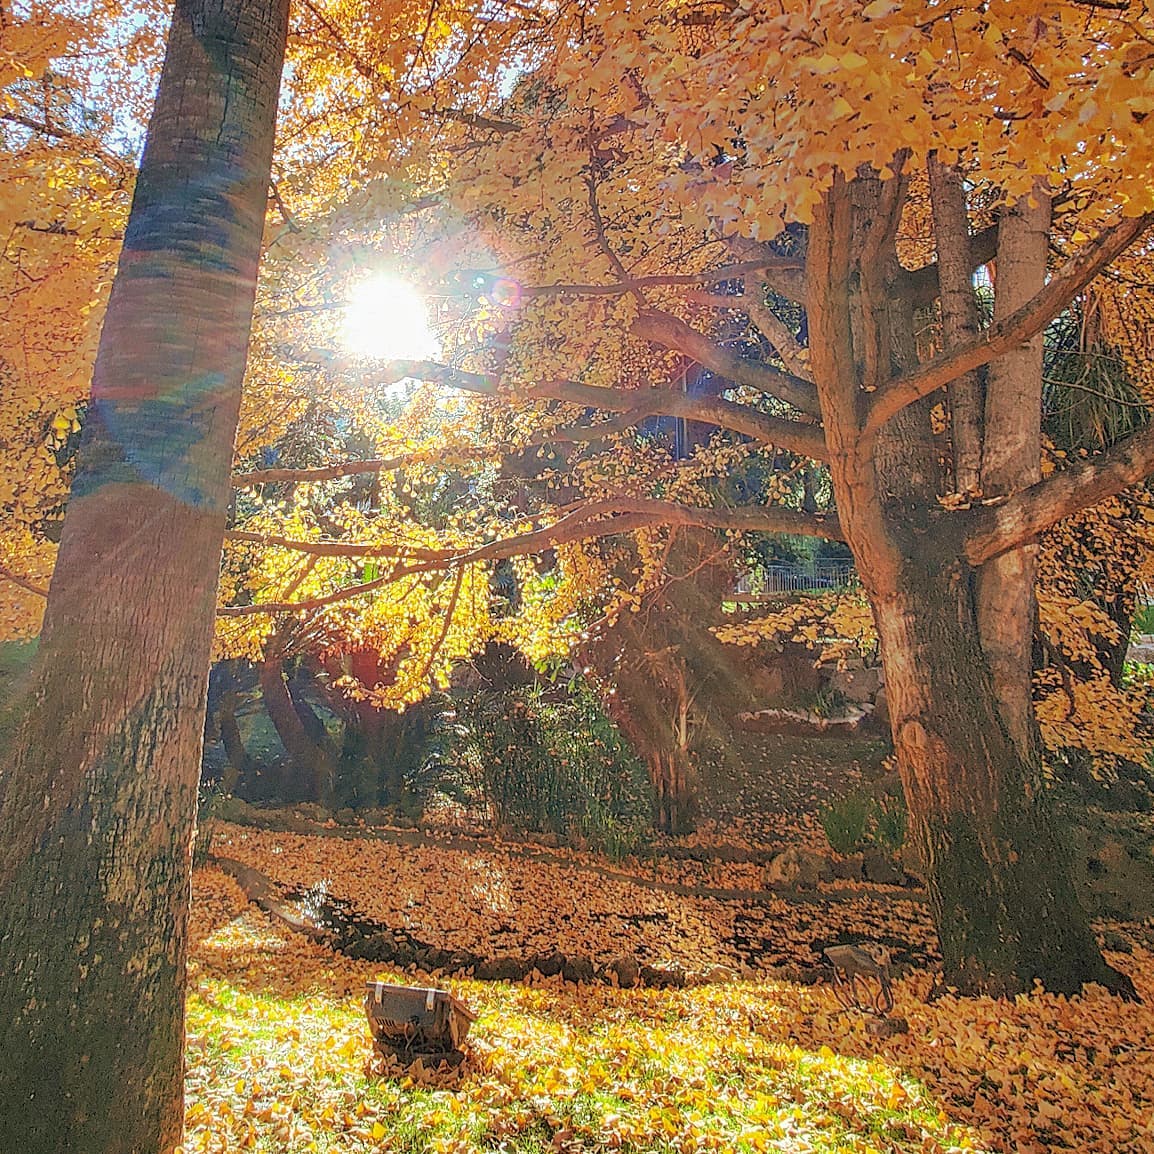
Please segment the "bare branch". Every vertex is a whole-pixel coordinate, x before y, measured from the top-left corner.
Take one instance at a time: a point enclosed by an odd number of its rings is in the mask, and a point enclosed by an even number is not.
[[[684,418],[718,426],[768,444],[818,460],[826,460],[824,433],[819,426],[769,416],[750,407],[718,397],[696,396],[665,389],[636,390],[598,387],[562,379],[509,390],[509,395],[516,399],[533,400],[556,400],[611,412],[637,411],[645,416],[664,415]],[[366,383],[393,384],[405,379],[417,379],[480,394],[497,396],[500,383],[495,375],[472,372],[429,361],[393,361],[376,368]],[[337,356],[328,359],[311,362],[337,371],[350,367]]]
[[[1040,292],[1013,314],[989,326],[977,337],[937,356],[910,373],[893,379],[876,396],[864,424],[863,432],[867,440],[872,439],[886,422],[908,405],[949,384],[963,374],[978,368],[1037,334],[1099,273],[1143,235],[1154,221],[1154,212],[1139,217],[1125,219],[1101,233],[1095,241],[1085,246],[1059,269]]]
[[[633,334],[683,353],[712,372],[735,383],[757,389],[782,400],[810,416],[820,417],[820,409],[815,388],[810,382],[739,355],[721,346],[676,317],[665,313],[648,311],[639,315],[632,325]]]
[[[48,597],[47,589],[13,572],[6,567],[0,565],[0,579],[5,580],[25,591],[41,597]]]
[[[451,560],[460,552],[448,549],[431,549],[389,542],[378,543],[344,542],[325,539],[311,540],[290,538],[279,535],[240,530],[227,530],[225,536],[226,540],[276,547],[317,557],[370,558],[392,558],[410,560],[433,561]]]
[[[6,121],[20,126],[47,138],[71,142],[94,154],[116,169],[124,176],[132,174],[136,170],[130,161],[108,150],[92,137],[75,133],[44,121],[39,121],[19,113],[8,111],[0,111],[0,121]]]
[[[775,290],[792,299],[799,300],[804,273],[804,262],[794,257],[767,256],[762,258],[739,262],[697,274],[673,274],[633,277],[617,283],[600,285],[557,283],[539,286],[521,286],[520,295],[522,299],[567,295],[580,296],[615,296],[626,295],[640,289],[663,286],[692,286],[713,284],[755,273],[765,274]]]
[[[483,115],[469,112],[463,109],[450,107],[435,110],[436,114],[467,126],[501,134],[511,134],[523,131],[524,126],[515,122],[488,117]]]
[[[769,286],[764,280],[757,283],[758,294],[746,297],[745,309],[749,317],[775,350],[790,372],[803,381],[812,382],[812,373],[804,350],[788,327],[765,303],[762,295]],[[814,395],[816,401],[816,389]]]
[[[1092,460],[1075,464],[1011,496],[1000,505],[960,512],[956,515],[968,519],[964,536],[964,553],[970,564],[976,566],[1027,543],[1064,518],[1114,495],[1154,474],[1154,426],[1150,426],[1119,443]]]
[[[443,619],[441,628],[437,639],[432,647],[418,680],[423,682],[428,676],[430,672],[450,629],[463,584],[465,571],[463,566],[457,570],[452,592]]]

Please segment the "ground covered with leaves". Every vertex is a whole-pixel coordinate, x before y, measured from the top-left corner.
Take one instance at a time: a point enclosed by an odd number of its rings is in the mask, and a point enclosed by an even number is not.
[[[889,946],[898,961],[924,961],[934,956],[933,932],[923,903],[898,887],[872,887],[866,892],[831,887],[809,894],[775,895],[764,890],[765,865],[757,862],[673,862],[663,859],[633,859],[611,864],[590,854],[549,851],[517,844],[447,841],[398,845],[383,830],[379,837],[320,837],[220,823],[213,836],[213,853],[251,865],[312,905],[333,900],[378,924],[443,951],[494,957],[528,957],[560,951],[603,965],[622,954],[634,954],[642,964],[673,966],[698,974],[720,965],[742,972],[780,966],[809,967],[821,961],[825,946],[868,936]]]
[[[841,1012],[829,989],[760,978],[679,990],[617,989],[605,984],[572,985],[559,977],[518,984],[451,979],[447,985],[478,1014],[456,1082],[382,1078],[375,1069],[361,999],[367,979],[421,983],[426,978],[349,959],[280,926],[248,903],[231,877],[210,867],[195,875],[185,1153],[216,1154],[245,1149],[282,1152],[457,1151],[923,1151],[1147,1151],[1154,1147],[1154,956],[1142,945],[1110,959],[1131,974],[1147,1003],[1129,1006],[1094,989],[1075,1000],[1038,994],[1008,1003],[945,997],[929,1002],[930,974],[916,970],[898,983],[896,1012],[909,1020],[909,1033],[882,1041],[868,1035],[859,1015]],[[388,894],[399,887],[395,876],[373,878],[344,841],[253,833],[249,846],[280,836],[253,853],[278,881],[290,883],[296,870],[323,866],[333,888]],[[462,861],[436,885],[433,878],[455,851],[427,862],[426,902],[472,876],[482,894],[495,877]],[[666,892],[658,900],[686,908],[662,928],[671,943],[705,931],[692,899]],[[596,910],[621,899],[605,887],[579,889],[572,906]],[[531,892],[501,915],[540,922],[549,918],[549,901],[540,901],[533,920]],[[555,893],[596,874],[561,871],[551,884]],[[650,921],[612,944],[643,949]],[[454,908],[463,922],[480,903],[458,894]]]

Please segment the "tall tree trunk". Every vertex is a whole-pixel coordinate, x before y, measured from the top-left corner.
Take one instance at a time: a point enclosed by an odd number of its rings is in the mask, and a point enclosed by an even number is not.
[[[245,746],[236,715],[238,696],[235,690],[230,689],[223,694],[218,705],[218,731],[227,759],[227,768],[221,782],[221,787],[225,794],[232,795],[242,780],[247,780],[252,771],[252,762]]]
[[[978,632],[971,571],[932,553],[905,567],[895,587],[876,591],[874,597],[895,747],[910,816],[910,833],[923,860],[948,979],[965,990],[1006,993],[1028,988],[1036,976],[1052,991],[1072,994],[1090,980],[1131,994],[1129,982],[1105,964],[1072,884],[1066,844],[1057,831],[1046,794],[1038,788],[1040,773],[1036,742],[1023,752],[1002,715],[1000,698]]]
[[[820,396],[841,527],[852,550],[878,626],[894,743],[915,841],[923,857],[948,980],[970,990],[1009,991],[1039,978],[1054,991],[1073,993],[1091,979],[1131,993],[1133,986],[1104,963],[1076,896],[1040,783],[1040,760],[1029,701],[1029,633],[1016,650],[1023,590],[1014,571],[997,588],[1012,616],[1001,628],[980,613],[979,599],[991,606],[990,589],[975,590],[975,578],[908,482],[909,465],[925,453],[924,430],[913,420],[893,421],[875,443],[861,433],[872,364],[888,364],[877,329],[894,319],[869,321],[868,305],[898,296],[897,279],[878,285],[882,263],[874,253],[854,265],[855,211],[862,199],[838,179],[810,231],[807,305],[814,375]],[[1005,644],[990,644],[985,627]],[[855,306],[868,314],[855,325]],[[860,368],[855,341],[865,347]],[[1024,686],[1027,708],[1018,708]]]
[[[260,665],[259,680],[264,706],[293,767],[293,780],[300,798],[328,805],[332,800],[336,771],[333,757],[325,746],[313,740],[292,697],[285,675],[283,660],[273,652]]]
[[[977,612],[983,647],[998,695],[1000,712],[1024,758],[1036,762],[1038,738],[1032,698],[1032,645],[1036,615],[1035,581],[1038,546],[1028,544],[989,561],[978,573]],[[1008,494],[1038,481],[1041,476],[1041,438],[1043,338],[1042,334],[990,363],[987,380],[981,488],[987,498]],[[1032,203],[1024,201],[1004,212],[999,224],[995,321],[1012,314],[1045,285],[1051,214],[1050,198],[1039,188]]]
[[[173,1149],[182,1125],[183,1018],[190,856],[220,553],[229,496],[228,477],[243,378],[267,195],[277,97],[287,26],[287,0],[178,0],[120,262],[103,329],[78,465],[47,607],[37,668],[0,785],[0,1149],[38,1154],[153,1154]]]
[[[979,316],[973,280],[970,245],[971,240],[963,174],[958,168],[942,164],[935,156],[930,156],[928,167],[935,240],[938,253],[938,267],[943,333],[947,346],[962,344],[979,332]],[[948,391],[951,415],[954,490],[964,494],[980,492],[984,401],[982,385],[978,372],[974,370],[961,376],[950,385]]]

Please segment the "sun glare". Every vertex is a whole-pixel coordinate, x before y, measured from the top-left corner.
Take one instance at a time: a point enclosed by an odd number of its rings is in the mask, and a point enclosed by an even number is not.
[[[393,275],[379,274],[363,281],[352,290],[345,310],[342,337],[345,348],[355,355],[390,360],[415,360],[435,357],[440,354],[440,345],[430,326],[426,303],[414,286]]]

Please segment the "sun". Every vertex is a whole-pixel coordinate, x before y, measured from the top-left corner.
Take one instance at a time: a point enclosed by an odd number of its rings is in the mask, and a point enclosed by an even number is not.
[[[343,315],[342,342],[347,351],[355,355],[385,360],[419,360],[440,356],[440,344],[430,327],[426,302],[413,285],[392,274],[376,274],[359,283],[351,292]]]

